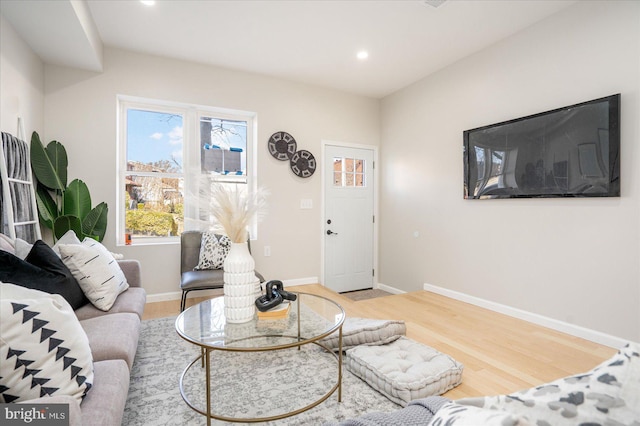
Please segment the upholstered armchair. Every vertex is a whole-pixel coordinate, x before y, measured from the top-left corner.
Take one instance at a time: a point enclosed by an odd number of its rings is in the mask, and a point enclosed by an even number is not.
[[[186,302],[187,294],[191,291],[223,288],[224,284],[223,277],[224,273],[222,269],[203,270],[193,270],[198,265],[202,235],[202,231],[184,231],[181,236],[181,279],[180,286],[182,293],[180,311],[184,311]],[[256,271],[255,273],[260,282],[264,283],[264,277]]]

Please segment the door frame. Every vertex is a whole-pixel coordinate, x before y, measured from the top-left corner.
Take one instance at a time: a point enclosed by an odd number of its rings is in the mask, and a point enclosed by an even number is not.
[[[374,145],[341,142],[330,140],[321,140],[321,156],[322,160],[321,175],[321,206],[319,230],[321,236],[320,241],[321,246],[320,250],[321,256],[320,285],[325,286],[325,233],[326,211],[326,189],[325,185],[326,179],[326,166],[325,162],[326,150],[326,146],[332,146],[359,149],[364,149],[373,151],[374,166],[373,175],[374,184],[373,193],[373,212],[375,219],[373,226],[373,245],[372,249],[374,274],[373,279],[373,289],[379,288],[378,249],[379,206],[378,204],[379,184],[379,147]]]

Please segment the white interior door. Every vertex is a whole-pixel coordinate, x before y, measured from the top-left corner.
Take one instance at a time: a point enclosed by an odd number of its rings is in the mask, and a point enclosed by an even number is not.
[[[325,207],[324,218],[324,285],[337,292],[353,291],[373,287],[374,233],[374,152],[370,149],[325,145],[324,168]]]

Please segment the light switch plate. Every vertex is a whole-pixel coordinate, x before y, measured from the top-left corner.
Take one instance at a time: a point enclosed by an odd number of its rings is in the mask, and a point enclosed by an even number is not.
[[[301,199],[300,202],[300,209],[312,209],[313,207],[313,200],[311,199]]]

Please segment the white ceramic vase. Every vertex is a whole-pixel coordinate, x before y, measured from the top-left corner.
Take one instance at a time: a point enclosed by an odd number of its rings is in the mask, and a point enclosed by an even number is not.
[[[226,321],[229,323],[242,323],[250,321],[254,318],[255,310],[255,300],[260,294],[260,284],[254,272],[255,266],[255,262],[250,253],[248,247],[248,243],[231,243],[231,247],[223,265],[224,274],[223,278],[224,284],[224,306]]]

